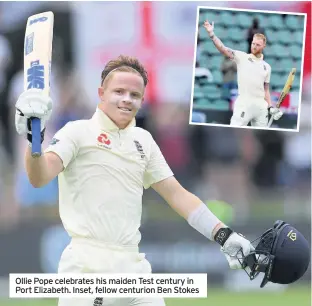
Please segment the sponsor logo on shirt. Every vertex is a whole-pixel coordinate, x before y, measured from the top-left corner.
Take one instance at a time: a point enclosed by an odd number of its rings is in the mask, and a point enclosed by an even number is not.
[[[54,145],[58,142],[60,141],[60,140],[56,138],[52,138],[51,142],[50,140],[50,145]]]
[[[264,67],[265,72],[267,69],[265,64]]]
[[[252,58],[248,58],[249,61],[253,63],[254,62]]]
[[[135,145],[137,150],[140,154],[142,160],[145,156],[145,153],[144,152],[141,144],[136,140],[134,140]]]
[[[110,149],[111,147],[111,141],[108,136],[107,134],[103,133],[102,133],[97,137],[98,145],[98,146],[103,147]]]

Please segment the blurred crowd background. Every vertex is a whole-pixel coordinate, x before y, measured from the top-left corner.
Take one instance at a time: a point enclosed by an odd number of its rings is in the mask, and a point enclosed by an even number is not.
[[[0,289],[3,296],[8,273],[35,272],[55,272],[61,252],[69,240],[61,225],[58,213],[58,195],[57,180],[40,189],[34,189],[28,182],[23,165],[26,141],[17,135],[14,125],[15,102],[23,90],[23,46],[26,20],[32,14],[52,9],[55,15],[52,74],[53,115],[47,127],[44,146],[50,141],[56,131],[68,121],[91,117],[98,102],[97,89],[100,84],[100,73],[108,60],[122,54],[137,56],[145,65],[149,73],[149,83],[144,106],[138,115],[137,123],[151,132],[176,176],[183,186],[200,197],[220,218],[251,239],[255,238],[278,219],[282,219],[296,226],[310,239],[311,193],[311,20],[309,14],[307,27],[300,126],[300,132],[259,131],[218,127],[205,127],[189,125],[195,35],[197,6],[213,4],[204,2],[0,2],[0,165],[1,169],[0,188]],[[208,242],[167,206],[153,190],[148,190],[143,197],[142,239],[141,248],[151,262],[155,272],[204,272],[208,274],[210,284],[235,290],[236,285],[256,288],[260,285],[256,281],[251,283],[244,273],[229,271],[227,264],[216,245]],[[311,2],[217,2],[212,5],[239,8],[310,13]],[[243,31],[232,38],[241,37],[240,49],[247,51],[248,47]],[[209,60],[208,69],[214,64],[218,70],[223,60],[219,57],[215,60]],[[244,28],[252,27],[253,18],[242,17]],[[270,29],[259,17],[260,26],[269,34]],[[270,46],[274,71],[277,55]],[[309,282],[309,271],[301,283]],[[230,22],[231,18],[222,17],[223,22]],[[216,15],[216,24],[219,19],[221,15]]]
[[[198,25],[198,33],[196,55],[192,122],[229,124],[235,100],[237,96],[237,68],[235,62],[220,54],[210,39],[206,30],[203,26],[204,20],[215,21],[215,32],[225,46],[235,50],[251,53],[250,47],[254,34],[259,33],[266,35],[267,43],[264,53],[264,60],[269,63],[272,68],[270,83],[270,89],[273,105],[277,102],[280,93],[292,68],[296,68],[296,75],[291,91],[281,105],[281,109],[284,113],[282,119],[273,123],[273,128],[297,129],[298,108],[299,106],[301,73],[305,23],[305,16],[292,14],[251,12],[231,10],[217,10],[201,8],[199,12]]]

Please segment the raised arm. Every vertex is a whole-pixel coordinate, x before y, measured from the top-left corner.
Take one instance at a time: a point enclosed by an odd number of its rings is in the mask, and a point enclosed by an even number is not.
[[[225,47],[223,43],[221,41],[214,33],[214,22],[213,22],[210,24],[208,20],[206,20],[203,25],[205,28],[210,38],[218,50],[219,52],[228,57],[231,59],[235,58],[234,57],[234,52],[232,49]]]
[[[27,147],[25,155],[25,166],[30,183],[36,188],[41,187],[47,184],[57,176],[63,169],[63,163],[60,157],[56,154],[52,152],[45,153],[39,157],[32,157],[31,152],[31,147]]]
[[[35,187],[41,187],[47,184],[63,170],[63,163],[60,157],[54,153],[48,153],[44,154],[39,157],[33,157],[31,153],[32,137],[30,118],[35,117],[41,119],[41,143],[43,142],[46,123],[50,118],[52,110],[52,99],[40,89],[31,89],[26,91],[25,91],[20,95],[16,104],[15,124],[17,132],[28,140],[30,146],[26,149],[25,156],[25,166],[30,183]]]

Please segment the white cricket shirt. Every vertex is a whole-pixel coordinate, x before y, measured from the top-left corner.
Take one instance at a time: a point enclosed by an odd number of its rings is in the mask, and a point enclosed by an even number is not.
[[[265,95],[264,88],[264,83],[269,83],[271,74],[271,66],[261,58],[257,58],[252,54],[248,54],[242,51],[234,50],[234,60],[237,65],[237,71],[238,93],[241,97],[242,96],[264,99]]]
[[[173,174],[156,143],[149,132],[141,128],[135,127],[135,118],[126,129],[120,129],[98,108],[90,120],[81,120],[70,122],[57,132],[50,145],[45,152],[54,152],[61,158],[65,169],[59,175],[59,202],[60,216],[64,226],[70,236],[98,239],[109,244],[126,245],[137,245],[142,237],[139,231],[141,220],[143,187],[147,189],[152,184],[172,176]]]

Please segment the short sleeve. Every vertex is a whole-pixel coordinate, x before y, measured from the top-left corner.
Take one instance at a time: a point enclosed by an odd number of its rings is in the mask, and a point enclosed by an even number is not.
[[[45,151],[45,153],[49,152],[53,152],[55,153],[62,159],[64,168],[66,168],[71,161],[75,158],[78,152],[78,147],[77,143],[73,137],[77,134],[77,130],[75,133],[74,129],[74,125],[73,122],[68,122],[63,128],[58,131],[52,139],[48,147]]]
[[[267,65],[268,71],[265,79],[265,83],[270,83],[271,72],[271,68],[270,65]]]
[[[235,50],[233,50],[234,57],[235,58],[231,59],[237,63],[241,62],[243,59],[247,54],[247,53],[241,51]]]
[[[153,184],[163,180],[169,177],[173,176],[173,173],[166,161],[158,146],[154,140],[152,138],[150,157],[149,161],[144,174],[143,183],[145,189],[147,189]]]

